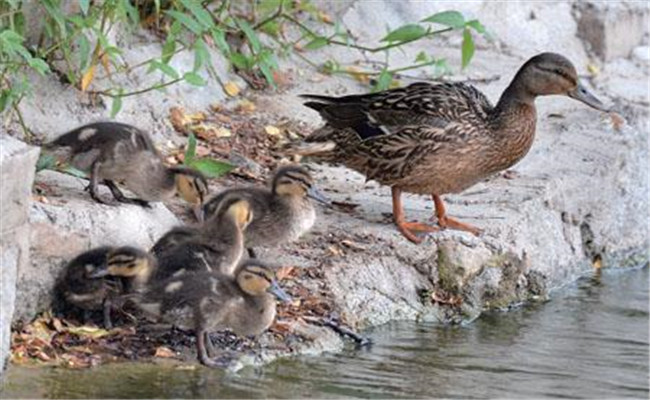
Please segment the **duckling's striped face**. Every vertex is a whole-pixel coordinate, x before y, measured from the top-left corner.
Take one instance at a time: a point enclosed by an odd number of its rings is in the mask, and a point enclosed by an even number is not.
[[[108,275],[124,277],[132,277],[148,275],[153,267],[153,263],[151,257],[145,252],[141,250],[129,247],[122,247],[115,250],[108,255],[106,266],[106,274]]]
[[[284,301],[291,301],[290,297],[282,290],[275,279],[275,275],[273,271],[264,265],[258,264],[254,260],[250,260],[248,265],[245,265],[240,271],[237,276],[237,282],[241,289],[246,293],[253,296],[260,296],[268,292],[274,295],[278,298]]]
[[[281,168],[277,171],[273,180],[273,193],[283,196],[288,196],[305,197],[314,185],[313,179],[307,170],[298,166],[286,166]]]
[[[232,218],[240,229],[244,230],[249,224],[253,218],[253,213],[249,202],[245,200],[237,200],[228,206],[226,213]]]
[[[208,192],[207,182],[204,177],[191,173],[177,173],[176,178],[176,188],[181,197],[186,201],[197,206],[201,205]]]

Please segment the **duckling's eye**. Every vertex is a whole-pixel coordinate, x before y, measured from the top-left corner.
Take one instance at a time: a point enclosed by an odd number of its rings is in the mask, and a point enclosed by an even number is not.
[[[249,280],[253,278],[251,275],[246,274],[244,277],[245,280]]]

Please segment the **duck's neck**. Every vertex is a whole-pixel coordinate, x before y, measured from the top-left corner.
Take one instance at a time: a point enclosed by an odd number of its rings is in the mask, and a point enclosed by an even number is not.
[[[528,152],[534,140],[536,125],[536,109],[534,103],[536,95],[531,94],[522,87],[515,78],[511,84],[503,93],[499,101],[491,114],[490,123],[490,129],[499,145],[502,158],[500,167],[505,169],[517,162]]]

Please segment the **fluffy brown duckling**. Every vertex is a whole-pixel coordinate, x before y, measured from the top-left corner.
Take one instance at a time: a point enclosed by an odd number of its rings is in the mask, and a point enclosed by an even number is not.
[[[119,303],[118,299],[121,295],[133,292],[144,285],[148,280],[155,268],[155,260],[146,252],[136,248],[126,246],[124,247],[100,247],[85,252],[77,256],[66,265],[57,283],[56,290],[60,308],[67,311],[70,307],[84,311],[84,318],[86,323],[92,311],[102,311],[104,326],[108,329],[112,328],[111,312],[115,303]]]
[[[250,203],[246,200],[236,196],[229,196],[224,202],[223,207],[204,224],[197,227],[177,227],[168,232],[153,245],[151,252],[158,260],[158,269],[152,280],[164,280],[176,274],[188,271],[210,271],[219,272],[225,275],[231,275],[240,261],[244,250],[244,231],[254,217]]]
[[[209,336],[210,332],[227,329],[232,330],[235,334],[244,336],[261,334],[273,323],[276,313],[276,297],[284,301],[290,301],[289,297],[278,285],[273,270],[259,260],[251,259],[241,264],[232,276],[206,271],[180,274],[152,284],[136,298],[136,302],[143,311],[157,319],[172,324],[180,329],[194,330],[196,337],[198,360],[205,365],[213,367],[220,366],[215,360],[216,353]]]
[[[245,243],[251,257],[256,257],[253,248],[258,247],[274,247],[284,243],[296,240],[312,227],[317,216],[311,198],[326,203],[327,199],[317,190],[311,175],[305,168],[297,165],[288,165],[279,168],[274,174],[270,188],[252,187],[234,188],[225,190],[214,197],[206,201],[203,207],[204,216],[209,217],[222,208],[225,199],[233,195],[247,199],[250,203],[253,211],[253,219],[246,230]]]
[[[566,95],[600,111],[610,111],[580,83],[574,66],[566,57],[554,53],[542,53],[531,58],[521,67],[494,107],[478,89],[463,83],[447,83],[441,84],[415,83],[409,86],[371,94],[334,97],[315,95],[303,95],[311,101],[304,104],[317,111],[325,121],[325,125],[308,136],[305,141],[289,149],[291,153],[311,156],[318,160],[344,165],[365,175],[369,179],[392,188],[394,222],[405,237],[417,244],[422,240],[416,234],[436,231],[440,228],[417,222],[406,222],[401,201],[402,192],[432,195],[439,227],[463,230],[478,234],[480,229],[447,216],[441,195],[449,193],[458,193],[494,174],[513,166],[527,154],[534,140],[536,124],[535,99],[540,96],[553,95]]]
[[[184,200],[194,205],[194,212],[197,213],[207,192],[207,183],[205,177],[198,171],[183,166],[166,166],[148,134],[134,126],[115,122],[98,122],[82,126],[71,131],[44,145],[44,150],[53,155],[58,163],[67,163],[80,170],[90,174],[90,182],[88,189],[92,198],[100,203],[108,203],[98,195],[97,189],[98,183],[104,183],[110,190],[116,201],[147,206],[149,201],[165,201],[178,192]],[[122,185],[135,194],[138,198],[127,198],[116,184]]]

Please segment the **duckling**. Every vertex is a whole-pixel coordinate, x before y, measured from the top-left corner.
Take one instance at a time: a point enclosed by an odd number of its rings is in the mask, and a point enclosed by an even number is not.
[[[282,166],[275,172],[270,189],[254,187],[234,188],[223,191],[206,202],[203,207],[204,215],[209,216],[218,211],[222,205],[224,198],[231,195],[236,195],[246,199],[250,202],[254,217],[246,230],[245,241],[250,257],[255,257],[254,247],[272,247],[296,240],[310,229],[315,222],[316,214],[310,198],[326,203],[330,202],[316,189],[312,176],[305,168],[295,165]]]
[[[92,198],[101,203],[108,203],[98,195],[97,187],[100,182],[105,184],[118,202],[136,204],[147,207],[151,201],[163,201],[172,197],[177,190],[182,198],[194,205],[195,215],[199,210],[207,191],[207,181],[201,173],[190,168],[179,166],[166,166],[148,134],[134,126],[115,122],[96,122],[77,128],[44,145],[44,150],[51,153],[59,163],[67,163],[80,170],[90,174],[90,183],[88,189]],[[122,185],[135,194],[138,198],[128,198],[121,191],[116,182]]]
[[[139,249],[127,246],[115,248],[106,246],[93,249],[79,255],[67,264],[57,284],[56,291],[60,308],[66,309],[65,304],[84,311],[84,318],[87,322],[90,312],[102,310],[105,328],[110,329],[113,325],[111,319],[111,311],[115,302],[120,295],[131,292],[145,284],[155,267],[155,260],[147,253]]]
[[[273,322],[276,314],[276,304],[274,296],[283,301],[290,301],[289,297],[278,285],[273,270],[266,264],[256,259],[250,259],[241,264],[233,275],[225,275],[208,271],[184,274],[151,284],[136,299],[136,303],[145,313],[182,329],[195,330],[198,358],[204,365],[214,367],[219,366],[215,359],[215,350],[209,337],[210,332],[226,329],[232,330],[235,334],[244,336],[258,335],[267,329]]]
[[[237,196],[231,195],[224,199],[223,207],[203,225],[196,227],[177,227],[168,232],[153,245],[151,252],[157,259],[159,264],[153,280],[164,280],[176,274],[186,271],[212,271],[219,272],[225,275],[231,275],[240,261],[244,250],[244,231],[253,218],[253,213],[249,202]]]

